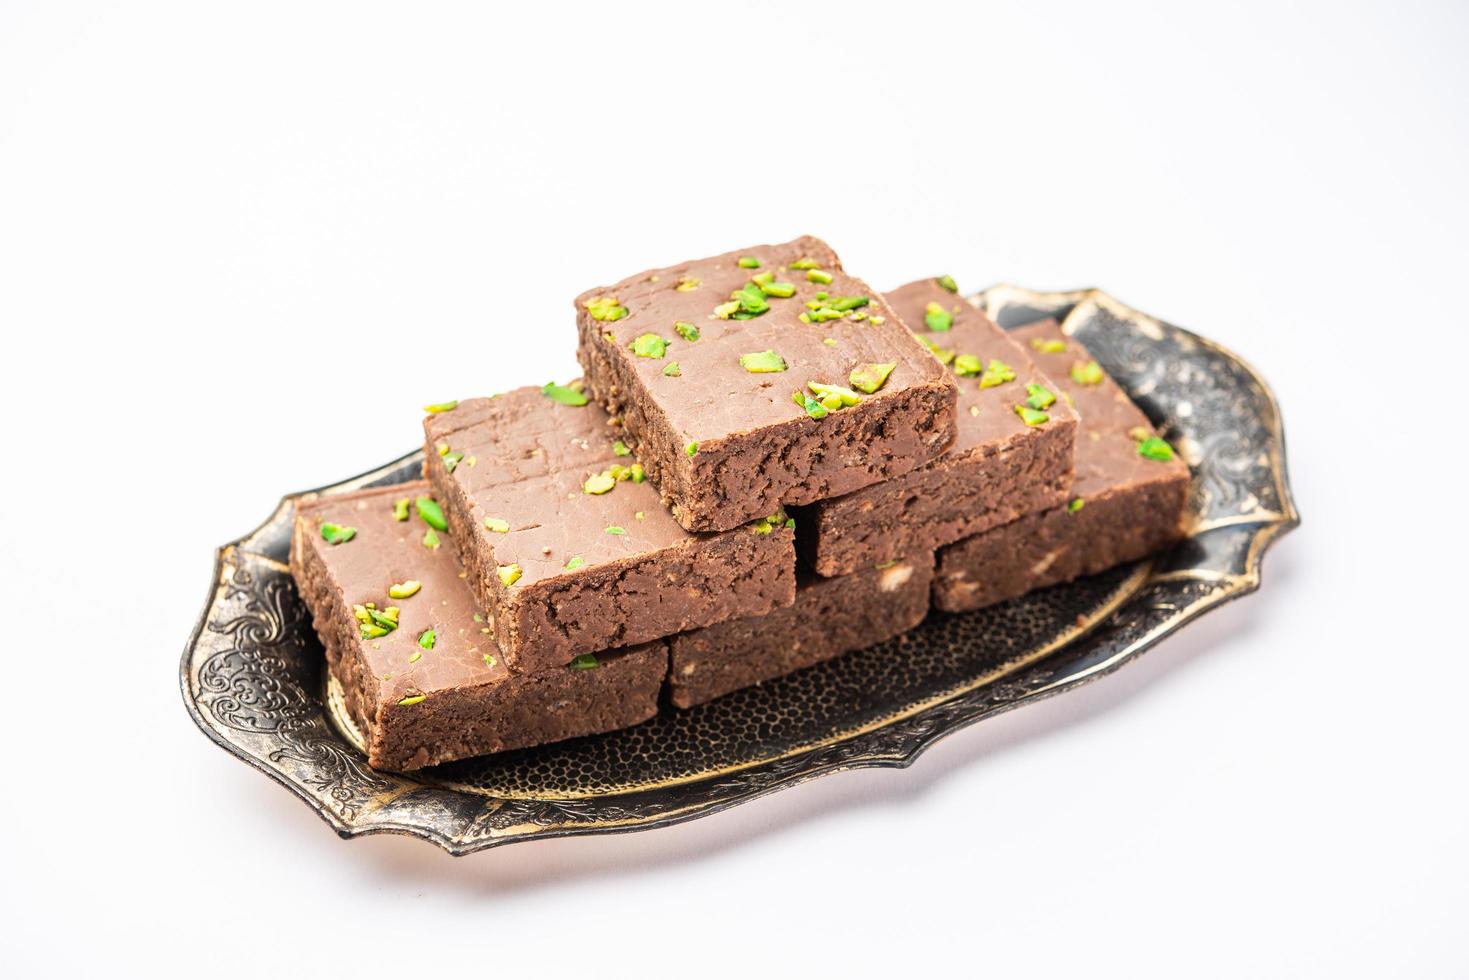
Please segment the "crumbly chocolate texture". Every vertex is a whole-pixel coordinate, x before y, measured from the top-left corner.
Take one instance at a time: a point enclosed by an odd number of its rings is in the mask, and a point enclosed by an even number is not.
[[[366,737],[369,764],[380,769],[411,770],[448,761],[627,727],[654,716],[666,667],[666,645],[660,641],[598,655],[579,668],[563,666],[532,674],[512,673],[488,632],[487,622],[464,580],[455,547],[446,535],[433,550],[422,545],[426,527],[411,507],[407,521],[394,516],[394,502],[430,495],[429,484],[418,482],[299,502],[291,552],[291,570],[327,653],[328,666],[342,685],[348,709]],[[367,638],[353,607],[370,608],[386,617],[395,606],[396,629]],[[352,529],[349,539],[333,545],[323,536],[323,525]],[[403,598],[390,597],[394,586]]]
[[[693,534],[680,527],[663,505],[617,425],[595,404],[567,404],[579,388],[522,389],[496,397],[466,400],[453,410],[429,415],[424,422],[427,445],[425,468],[463,558],[472,591],[492,615],[495,640],[513,669],[530,672],[563,665],[579,654],[630,645],[738,617],[764,614],[795,600],[794,534],[784,514],[768,514],[751,524],[715,534]]]
[[[794,605],[764,616],[736,620],[673,637],[670,641],[671,665],[669,680],[670,699],[675,706],[685,708],[891,638],[917,625],[927,615],[934,560],[932,553],[924,553],[834,579],[802,574]]]
[[[729,529],[785,506],[805,504],[900,476],[944,451],[954,438],[956,389],[952,380],[903,327],[881,296],[842,270],[838,256],[819,239],[806,237],[782,244],[759,246],[637,275],[581,294],[576,303],[580,340],[578,356],[592,391],[610,413],[620,418],[649,475],[683,527],[699,531]],[[894,365],[880,386],[858,392],[850,375],[865,365]],[[827,410],[812,383],[845,387],[859,399]]]
[[[1031,384],[1056,394],[1054,381],[1038,367],[1031,349],[1014,341],[987,316],[934,279],[924,279],[887,293],[889,303],[913,332],[955,376],[958,386],[958,435],[952,447],[940,457],[903,476],[798,510],[798,549],[803,559],[821,575],[841,575],[902,555],[935,548],[1065,502],[1071,489],[1077,415],[1060,397],[1026,421],[1016,408],[1030,408]],[[1035,404],[1043,404],[1047,396],[1037,394]]]
[[[1156,434],[1148,420],[1111,378],[1102,373],[1081,343],[1063,333],[1053,319],[1015,329],[1011,335],[1024,344],[1036,343],[1046,349],[1035,356],[1076,406],[1081,419],[1076,451],[1076,477],[1071,501],[980,534],[940,550],[933,592],[936,607],[949,611],[972,610],[1146,556],[1183,538],[1190,476],[1186,465],[1175,456],[1168,460],[1151,459],[1139,453],[1139,436]]]

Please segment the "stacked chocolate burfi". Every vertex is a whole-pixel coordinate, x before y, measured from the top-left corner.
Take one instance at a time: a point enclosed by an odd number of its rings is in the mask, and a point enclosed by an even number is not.
[[[884,297],[848,273],[823,241],[804,238],[641,273],[577,297],[578,354],[586,379],[430,407],[425,423],[424,481],[298,503],[291,567],[374,766],[399,770],[630,726],[656,714],[662,689],[674,708],[686,708],[897,635],[921,622],[932,602],[946,610],[972,609],[1150,553],[1179,538],[1189,472],[1081,346],[1050,321],[1007,334],[961,297],[947,276],[910,284]]]

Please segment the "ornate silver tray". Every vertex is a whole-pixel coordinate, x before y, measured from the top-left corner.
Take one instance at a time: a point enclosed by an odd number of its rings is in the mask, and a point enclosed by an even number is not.
[[[1287,485],[1283,433],[1277,405],[1265,382],[1237,356],[1206,339],[1128,308],[1096,290],[1044,294],[998,285],[977,297],[1005,327],[1056,314],[1161,427],[1192,467],[1192,535],[1168,554],[968,615],[935,614],[904,637],[686,711],[668,709],[634,729],[427,769],[408,775],[374,771],[366,766],[358,737],[322,669],[323,655],[285,566],[295,497],[286,497],[256,531],[219,549],[209,598],[181,659],[180,682],[186,707],[199,728],[221,747],[294,792],[344,838],[385,831],[419,836],[456,855],[526,839],[646,829],[703,816],[829,773],[860,767],[906,767],[935,741],[978,720],[1069,690],[1116,669],[1208,610],[1258,588],[1261,558],[1269,543],[1299,523]],[[418,452],[316,493],[334,493],[415,479],[422,458]]]

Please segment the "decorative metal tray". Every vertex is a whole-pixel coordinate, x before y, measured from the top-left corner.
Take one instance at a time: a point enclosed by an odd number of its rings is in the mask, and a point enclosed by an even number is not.
[[[323,669],[323,655],[286,567],[295,496],[286,498],[256,531],[219,549],[209,599],[182,657],[179,682],[191,718],[218,745],[293,791],[344,837],[389,831],[422,837],[457,855],[526,839],[644,829],[696,818],[832,772],[861,767],[906,767],[933,742],[976,721],[1077,686],[1118,668],[1201,614],[1258,587],[1262,552],[1299,521],[1288,490],[1279,410],[1265,382],[1241,359],[1206,339],[1133,310],[1100,292],[1037,293],[1000,285],[977,297],[1006,327],[1056,314],[1161,427],[1192,467],[1192,535],[1171,553],[971,614],[935,614],[906,636],[682,712],[666,707],[657,717],[633,729],[398,775],[368,769],[356,733]],[[422,456],[416,453],[317,493],[334,493],[414,479]]]

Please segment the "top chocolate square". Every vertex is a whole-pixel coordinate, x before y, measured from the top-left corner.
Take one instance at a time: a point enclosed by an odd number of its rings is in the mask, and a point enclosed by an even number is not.
[[[578,296],[579,357],[592,392],[623,425],[627,438],[680,525],[691,530],[726,530],[780,509],[846,493],[904,474],[943,453],[955,438],[957,388],[948,373],[912,335],[875,290],[844,272],[833,250],[819,239],[805,237],[780,245],[756,246],[633,276]]]

